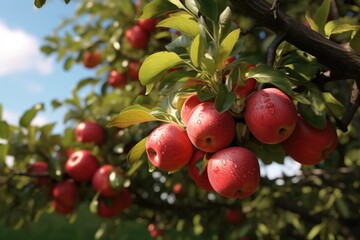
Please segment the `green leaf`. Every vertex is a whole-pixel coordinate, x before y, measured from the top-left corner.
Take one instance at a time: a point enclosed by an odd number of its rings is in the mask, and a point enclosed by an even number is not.
[[[217,22],[218,14],[218,10],[217,1],[215,0],[196,0],[197,4],[198,7],[201,14],[201,15],[206,16],[210,20],[214,22]]]
[[[0,138],[5,139],[9,139],[10,135],[10,129],[8,123],[5,121],[0,121]]]
[[[112,127],[125,128],[135,124],[153,121],[157,121],[158,119],[151,114],[149,109],[139,105],[134,105],[125,109],[119,114],[111,119],[107,126]]]
[[[200,91],[198,92],[197,93],[197,94],[199,98],[201,101],[202,102],[215,98],[218,95],[212,92],[206,92]]]
[[[34,4],[37,8],[41,8],[46,2],[46,0],[34,0]]]
[[[343,104],[339,101],[329,92],[324,92],[323,95],[327,109],[330,111],[331,115],[340,120],[343,115],[345,108]]]
[[[239,38],[240,34],[240,29],[236,29],[227,35],[223,41],[222,41],[218,50],[216,53],[215,60],[216,65],[217,69],[222,70],[225,64],[226,59],[228,58],[234,47]]]
[[[130,166],[133,166],[142,156],[145,152],[145,148],[146,142],[148,137],[146,137],[140,141],[132,148],[128,154],[127,159],[128,162]]]
[[[179,1],[181,0],[167,0],[176,6],[180,9],[184,9],[182,10],[186,9],[184,5]]]
[[[30,109],[26,111],[25,112],[21,117],[19,121],[19,125],[23,127],[28,127],[33,119],[34,119],[38,112],[44,109],[44,104],[38,104],[36,105]]]
[[[203,58],[202,59],[201,66],[203,70],[204,71],[211,75],[213,75],[216,71],[216,66],[214,60],[210,58],[205,57]]]
[[[168,69],[175,66],[179,65],[184,62],[183,61],[176,53],[164,51],[162,51],[153,54],[147,57],[141,66],[139,72],[139,77],[140,81],[143,85],[147,85],[153,83],[157,80],[161,78],[166,74]]]
[[[256,67],[251,69],[250,69],[249,73],[248,78],[252,77],[256,79],[258,83],[267,84],[271,84],[275,86],[283,91],[290,96],[291,96],[292,91],[291,84],[289,80],[285,74],[266,65],[260,65]]]
[[[64,0],[64,1],[67,5],[71,0]]]
[[[316,225],[313,227],[311,229],[307,235],[306,239],[310,240],[314,239],[317,235],[319,235],[321,231],[323,228],[323,223],[319,223],[321,224]]]
[[[309,99],[305,96],[302,94],[293,94],[292,96],[294,100],[295,100],[303,104],[307,105],[311,105],[311,103]]]
[[[2,120],[2,116],[3,110],[2,104],[0,102],[0,122]]]
[[[47,55],[49,55],[57,50],[52,47],[47,45],[43,46],[41,46],[40,50],[42,50],[40,51]]]
[[[360,30],[358,30],[352,39],[351,38],[350,45],[351,49],[355,51],[354,52],[358,53],[359,55],[360,53]]]
[[[305,16],[306,20],[310,26],[311,29],[317,32],[319,32],[319,30],[318,26],[311,17],[309,12],[307,11]]]
[[[352,25],[347,23],[343,23],[345,22],[341,20],[331,20],[333,21],[329,21],[325,26],[325,35],[329,37],[334,34],[339,34],[352,31],[356,31],[359,30],[360,26],[358,25]]]
[[[99,83],[99,80],[98,79],[90,78],[85,78],[78,82],[74,89],[72,90],[73,92],[73,94],[75,94],[84,87],[88,85],[95,85]]]
[[[64,62],[64,63],[63,67],[65,71],[66,71],[70,70],[72,66],[76,59],[72,57],[68,57]]]
[[[169,1],[157,0],[153,0],[144,6],[143,12],[141,16],[138,18],[143,19],[151,18],[156,17],[157,17],[168,12],[171,12],[179,9],[173,4]]]
[[[220,30],[221,36],[229,31],[230,28],[232,23],[231,9],[228,7],[226,7],[224,11],[220,14],[219,21]]]
[[[200,32],[200,28],[197,22],[191,15],[185,12],[180,12],[172,14],[167,18],[161,21],[157,24],[157,27],[164,27],[174,29],[183,33],[193,38],[199,34]]]
[[[198,15],[199,10],[196,4],[196,1],[194,0],[185,0],[185,4],[186,6],[194,15]]]
[[[325,33],[325,27],[328,17],[330,9],[331,1],[329,0],[324,0],[320,7],[317,11],[315,15],[314,20],[315,24],[318,26],[319,32],[319,33],[324,35]]]
[[[219,91],[215,99],[215,108],[216,108],[218,112],[224,112],[230,108],[232,106],[236,99],[235,95],[233,92],[229,92],[227,89],[226,85],[222,84],[219,87]]]
[[[0,143],[0,166],[2,166],[2,164],[6,159],[6,157],[8,153],[9,146],[8,144],[4,144]]]
[[[195,67],[199,67],[201,63],[201,61],[204,55],[205,45],[203,38],[202,39],[201,34],[200,34],[196,36],[191,45],[190,52],[190,58]]]
[[[315,128],[319,129],[323,129],[326,125],[326,116],[325,111],[321,113],[315,113],[315,112],[311,106],[311,105],[298,104],[298,111],[305,121]]]
[[[244,147],[248,148],[249,149],[255,153],[257,157],[258,157],[266,164],[271,164],[272,162],[283,163],[286,154],[285,153],[281,145],[282,144],[270,144],[272,145],[265,144],[261,142],[256,139],[252,139],[251,141],[248,141],[244,143]]]

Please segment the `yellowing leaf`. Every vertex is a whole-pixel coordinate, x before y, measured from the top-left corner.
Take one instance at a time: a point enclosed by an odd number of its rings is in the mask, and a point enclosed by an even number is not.
[[[109,122],[108,127],[114,127],[125,128],[135,124],[146,122],[155,121],[159,120],[157,118],[150,114],[150,110],[146,108],[139,105],[135,105],[137,106],[133,106],[129,109],[126,109],[116,116]]]

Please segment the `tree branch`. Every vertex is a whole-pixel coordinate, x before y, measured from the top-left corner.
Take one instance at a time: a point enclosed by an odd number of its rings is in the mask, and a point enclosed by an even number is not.
[[[359,94],[360,78],[360,56],[341,45],[330,40],[293,19],[290,16],[276,8],[277,1],[274,1],[272,5],[264,0],[245,0],[241,1],[231,0],[235,12],[241,12],[253,18],[256,23],[273,31],[277,36],[281,35],[283,39],[301,50],[310,54],[317,58],[318,62],[329,68],[330,72],[330,77],[338,79],[354,79],[355,81],[351,98],[347,108],[342,119],[337,122],[339,129],[347,132],[347,128],[359,106],[360,98]],[[268,64],[271,60],[271,54],[268,54]],[[276,47],[276,41],[272,47]],[[276,10],[276,15],[273,14]]]

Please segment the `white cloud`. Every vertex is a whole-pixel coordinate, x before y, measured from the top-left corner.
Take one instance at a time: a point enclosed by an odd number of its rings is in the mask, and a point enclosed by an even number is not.
[[[9,124],[18,125],[19,123],[20,115],[14,112],[3,109],[3,120],[7,121]],[[37,116],[33,119],[31,123],[34,125],[38,126],[42,126],[48,123],[50,121],[43,116],[39,114],[37,114]]]
[[[21,29],[12,29],[8,27],[5,23],[0,20],[0,76],[2,76],[21,71],[35,70],[41,74],[48,74],[52,72],[52,60],[49,58],[47,58],[39,51],[40,45],[37,39],[32,35],[28,33]]]

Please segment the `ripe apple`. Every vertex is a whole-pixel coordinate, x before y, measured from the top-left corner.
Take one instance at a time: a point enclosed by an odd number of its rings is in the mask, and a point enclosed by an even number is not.
[[[197,165],[198,162],[203,160],[204,155],[205,157],[205,152],[204,152],[200,150],[195,150],[193,155],[188,165],[188,171],[190,176],[195,182],[198,187],[206,191],[214,191],[214,190],[209,181],[208,175],[207,172],[207,165],[201,174],[199,169]]]
[[[235,84],[232,85],[232,90],[235,94],[236,98],[241,99],[245,99],[249,94],[255,90],[256,84],[256,79],[254,78],[249,78],[245,80],[245,85],[241,85]]]
[[[217,193],[224,197],[229,197],[240,198],[249,196],[256,192],[260,179],[260,170],[258,161],[254,153],[247,149],[242,147],[229,147],[213,154],[209,159],[207,167],[207,171],[209,179],[211,185]]]
[[[48,173],[48,163],[43,161],[38,161],[31,164],[28,170],[29,173],[33,173],[35,174],[40,173],[38,174]],[[37,176],[36,187],[40,187],[47,186],[50,184],[50,178],[47,176],[39,176],[38,178]]]
[[[176,124],[162,124],[153,130],[149,136],[146,142],[146,151],[149,161],[155,166],[161,170],[168,171],[175,171],[181,168],[187,164],[191,157],[193,152],[193,146],[190,141],[185,131]]]
[[[76,204],[78,192],[78,189],[76,184],[72,179],[68,179],[62,181],[55,184],[52,190],[52,192],[53,200],[57,202],[57,204],[62,205],[69,208],[74,207]]]
[[[139,75],[138,77],[139,71],[139,67],[140,69],[141,63],[138,61],[131,61],[130,63],[129,61],[128,68],[128,73],[130,77],[134,80],[139,80]]]
[[[155,238],[159,236],[163,236],[164,235],[164,231],[155,226],[155,224],[149,224],[147,228],[149,232],[151,237]]]
[[[196,93],[195,93],[186,98],[186,99],[183,104],[180,112],[181,120],[186,126],[191,114],[191,113],[195,106],[196,106],[201,103],[201,101]]]
[[[61,204],[61,202],[54,200],[50,202],[52,203],[51,204],[55,211],[60,214],[62,215],[66,215],[70,213],[74,210],[75,206],[76,205],[72,206],[68,206]]]
[[[233,141],[235,134],[235,123],[233,118],[230,112],[226,111],[221,113],[217,111],[215,107],[214,102],[203,102],[194,107],[187,124],[187,132],[190,140],[195,147],[205,152],[215,152],[220,150],[226,147]]]
[[[125,86],[126,82],[126,75],[117,71],[118,70],[113,70],[109,73],[108,80],[109,85],[113,87],[114,88],[121,88]]]
[[[84,143],[90,143],[92,142],[98,145],[102,144],[104,142],[105,134],[104,130],[101,125],[95,122],[85,121],[77,125],[75,129],[75,137],[77,141]]]
[[[106,218],[110,218],[114,217],[118,215],[124,210],[130,207],[132,203],[132,200],[130,191],[126,188],[122,188],[119,192],[118,194],[113,197],[108,198],[104,197],[100,197],[98,207],[98,215],[101,217]]]
[[[237,210],[238,209],[229,208],[227,210],[226,208],[225,215],[226,221],[231,224],[238,224],[242,219],[242,215],[241,211]]]
[[[126,39],[130,46],[135,49],[145,49],[147,48],[150,36],[148,32],[147,32],[142,28],[138,25],[134,25],[126,31],[125,36]]]
[[[93,175],[98,168],[98,164],[97,160],[94,155],[92,155],[89,151],[85,150],[80,150],[75,152],[66,160],[65,167],[67,173],[75,180],[81,182],[91,181]]]
[[[117,191],[111,187],[109,177],[111,173],[115,171],[120,172],[120,169],[113,166],[109,164],[106,164],[97,169],[92,178],[92,186],[95,191],[100,192],[101,197],[102,196],[109,197],[113,197],[117,195],[119,191]]]
[[[85,51],[83,55],[83,57],[82,62],[83,60],[83,65],[87,68],[93,68],[100,64],[102,60],[102,56],[100,52],[98,51]]]
[[[149,33],[154,32],[156,28],[156,25],[158,21],[156,18],[149,18],[147,19],[139,19],[138,21],[138,25],[144,30]]]
[[[255,138],[266,144],[278,144],[290,136],[295,128],[297,120],[297,110],[292,100],[282,91],[276,88],[267,88],[255,92],[248,97],[245,103],[245,109],[244,118],[248,128]]]
[[[172,189],[173,193],[178,195],[179,194],[182,192],[182,187],[183,187],[181,183],[178,183],[174,184],[174,185]]]
[[[288,155],[298,162],[305,165],[313,165],[318,163],[322,160],[328,157],[335,149],[338,143],[338,137],[335,129],[331,122],[328,119],[324,129],[317,129],[313,127],[309,124],[298,114],[298,121],[295,129],[290,137],[285,140],[282,144],[283,148]]]

